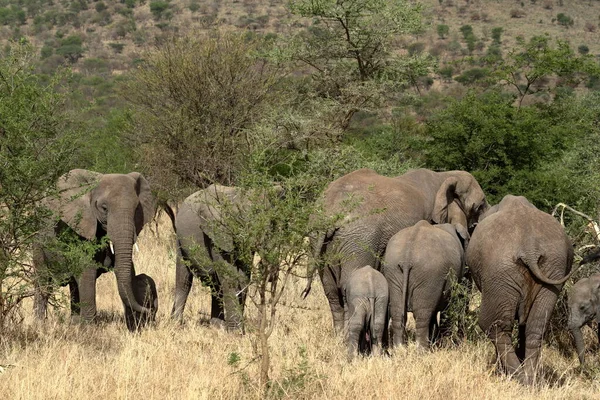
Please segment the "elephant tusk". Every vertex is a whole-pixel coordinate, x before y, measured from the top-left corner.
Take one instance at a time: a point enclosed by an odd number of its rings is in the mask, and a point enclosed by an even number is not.
[[[138,243],[134,243],[134,247],[136,251],[137,252],[139,253],[140,252],[139,247],[137,244]]]
[[[111,253],[114,255],[115,253],[114,254],[114,249],[112,241],[109,241],[109,245]]]

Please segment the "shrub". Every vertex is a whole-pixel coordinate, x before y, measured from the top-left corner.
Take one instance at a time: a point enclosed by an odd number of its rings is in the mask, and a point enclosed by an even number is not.
[[[189,5],[188,7],[192,13],[194,13],[200,9],[200,4],[195,0],[193,0]]]
[[[51,46],[44,45],[41,50],[41,58],[44,59],[51,56],[53,54],[54,50]]]
[[[71,35],[66,38],[61,40],[61,45],[56,51],[56,55],[61,55],[70,62],[73,63],[77,62],[77,60],[83,56],[84,50],[82,46],[82,38],[78,35]]]
[[[586,45],[580,45],[578,48],[578,52],[583,55],[588,54],[589,52],[589,47]]]
[[[513,18],[522,18],[526,16],[526,14],[524,10],[520,9],[511,9],[510,12],[510,17]]]
[[[116,54],[121,54],[124,48],[125,44],[123,43],[109,43],[109,45],[113,50]]]
[[[451,66],[445,66],[441,68],[440,67],[439,72],[441,77],[446,81],[451,81],[453,76],[453,67]]]
[[[572,18],[569,16],[563,13],[559,13],[557,16],[556,21],[557,19],[558,24],[568,28],[568,27],[573,26],[574,22]]]
[[[491,32],[493,43],[500,44],[501,42],[501,36],[503,32],[503,28],[501,27],[496,27],[492,29],[492,34]]]
[[[586,22],[584,29],[587,33],[588,32],[592,33],[596,31],[597,27],[596,25],[590,22]]]
[[[486,68],[474,68],[464,72],[459,76],[453,79],[465,85],[473,84],[479,81],[481,81],[489,77],[490,71]]]
[[[409,55],[416,55],[422,53],[425,48],[425,43],[421,42],[414,42],[416,43],[411,43],[407,48]]]
[[[165,1],[159,0],[157,1],[152,1],[150,4],[150,9],[156,20],[157,20],[161,19],[163,12],[169,8],[169,3]]]
[[[440,39],[444,39],[448,36],[449,32],[449,26],[444,24],[439,24],[441,25],[437,25],[437,32],[438,36]]]
[[[461,26],[460,29],[459,29],[463,35],[463,37],[466,41],[468,37],[473,36],[474,36],[473,29],[471,25],[465,25]]]
[[[95,6],[95,10],[99,13],[107,9],[107,7],[105,3],[101,1],[99,2],[97,2]]]

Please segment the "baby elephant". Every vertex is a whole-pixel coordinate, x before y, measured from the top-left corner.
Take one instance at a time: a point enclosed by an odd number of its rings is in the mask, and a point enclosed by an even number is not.
[[[600,340],[600,274],[594,274],[587,278],[584,278],[576,282],[570,290],[568,296],[569,319],[568,324],[569,329],[573,335],[580,363],[583,365],[585,360],[584,357],[585,350],[583,337],[581,329],[584,325],[592,321],[597,323],[599,342]]]
[[[345,290],[345,317],[346,333],[345,338],[348,351],[348,359],[352,360],[358,351],[363,349],[362,343],[366,351],[378,355],[382,354],[382,343],[387,332],[388,285],[384,276],[368,265],[354,271],[347,283]]]
[[[133,291],[136,301],[142,306],[150,309],[152,313],[140,313],[133,310],[126,305],[124,305],[126,322],[128,329],[133,332],[136,331],[154,321],[158,308],[158,297],[155,282],[151,277],[145,274],[140,274],[133,277],[132,282]]]
[[[408,311],[412,311],[415,319],[417,345],[428,348],[437,329],[437,312],[445,309],[448,303],[450,286],[448,279],[451,272],[459,281],[463,274],[464,252],[469,236],[465,228],[459,224],[432,225],[423,219],[413,226],[400,231],[391,238],[386,249],[382,271],[389,284],[390,298],[390,313],[394,335],[394,346],[406,344],[406,332],[405,328]]]

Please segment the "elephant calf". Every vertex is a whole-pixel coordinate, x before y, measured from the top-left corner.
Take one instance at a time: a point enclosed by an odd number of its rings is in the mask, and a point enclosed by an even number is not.
[[[141,313],[136,311],[124,304],[126,324],[129,330],[133,332],[147,325],[155,320],[155,317],[158,310],[158,296],[156,286],[154,280],[149,276],[145,274],[138,274],[132,280],[133,292],[136,300],[139,304],[151,310],[151,313]]]
[[[388,284],[384,276],[378,271],[368,265],[354,271],[351,275],[345,289],[345,318],[346,331],[345,340],[347,345],[349,361],[353,359],[360,347],[361,342],[366,343],[367,351],[377,355],[381,354],[384,337],[387,332],[386,326],[388,319],[387,311],[388,307]]]
[[[408,311],[412,311],[415,317],[417,345],[428,349],[437,327],[437,312],[445,309],[449,300],[449,273],[453,273],[458,280],[463,276],[464,252],[469,236],[466,228],[459,224],[454,225],[450,224],[432,225],[424,219],[415,225],[400,231],[391,238],[387,246],[382,271],[389,284],[390,294],[390,311],[394,336],[394,345],[406,344],[406,320]]]
[[[569,329],[573,335],[580,363],[583,365],[585,360],[584,356],[585,350],[583,337],[581,329],[585,324],[595,321],[598,329],[598,337],[600,342],[600,274],[594,274],[587,278],[584,278],[576,282],[569,292],[568,299],[569,318],[568,323]]]

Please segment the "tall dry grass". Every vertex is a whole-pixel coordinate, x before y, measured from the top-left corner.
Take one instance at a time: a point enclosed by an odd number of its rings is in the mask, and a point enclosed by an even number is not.
[[[495,373],[493,346],[486,342],[471,344],[424,353],[412,346],[394,351],[391,357],[359,359],[351,364],[347,364],[342,344],[333,336],[329,309],[321,287],[316,287],[306,301],[299,298],[305,282],[300,278],[292,279],[279,311],[279,321],[270,341],[272,349],[271,390],[267,396],[257,388],[258,363],[253,361],[257,344],[251,331],[243,337],[199,323],[199,319],[207,319],[210,307],[207,289],[194,285],[186,309],[184,327],[169,320],[174,284],[174,253],[168,224],[162,220],[159,239],[146,229],[139,238],[140,252],[135,254],[137,272],[149,273],[157,282],[160,300],[157,326],[134,335],[128,332],[122,320],[122,307],[116,289],[114,274],[105,274],[98,281],[98,297],[99,320],[95,325],[70,325],[64,310],[54,310],[47,323],[36,325],[32,319],[30,303],[24,306],[25,327],[2,341],[0,349],[0,399],[149,399],[260,398],[268,397],[345,399],[352,398],[370,398],[483,399],[512,398],[537,399],[591,399],[600,397],[600,384],[594,375],[586,377],[576,372],[578,361],[571,350],[567,358],[552,348],[545,348],[543,354],[544,383],[535,388],[526,388]],[[248,315],[251,322],[257,313],[249,303]],[[589,362],[596,363],[600,360],[593,356]]]

